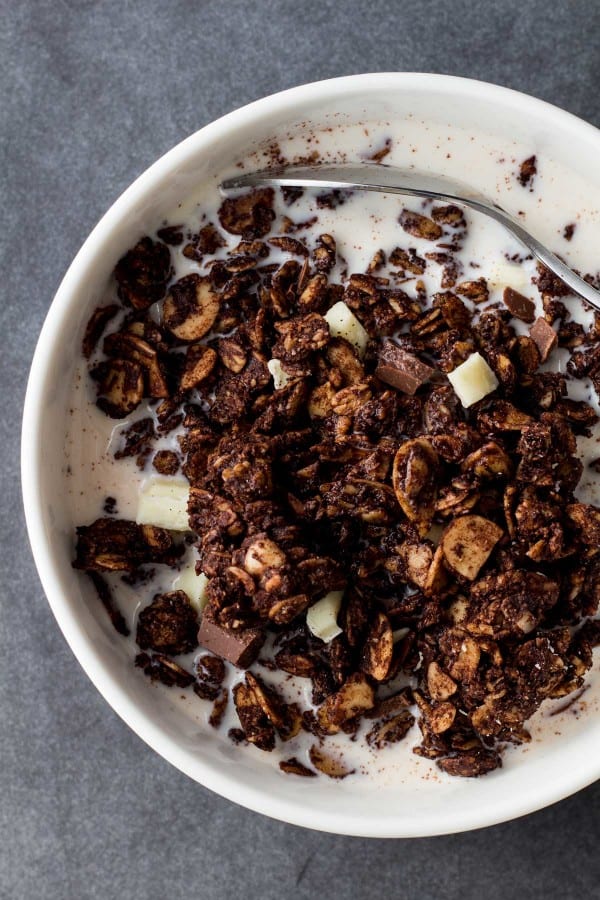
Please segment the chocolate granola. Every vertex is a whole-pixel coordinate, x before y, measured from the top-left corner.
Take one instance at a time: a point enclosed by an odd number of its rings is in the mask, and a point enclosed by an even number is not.
[[[165,227],[154,237],[144,236],[118,263],[115,272],[120,300],[93,312],[83,343],[101,412],[118,420],[147,408],[123,433],[115,457],[134,456],[167,478],[185,476],[189,485],[189,536],[109,516],[77,529],[76,567],[89,573],[118,631],[127,631],[102,575],[119,571],[135,581],[149,564],[175,567],[187,541],[194,541],[208,601],[200,619],[183,589],[156,595],[137,620],[138,665],[150,678],[183,688],[214,704],[210,722],[219,726],[229,697],[223,661],[247,671],[230,692],[240,725],[231,736],[268,752],[304,729],[310,736],[313,768],[339,779],[351,771],[327,749],[327,736],[366,728],[365,740],[374,749],[403,741],[417,719],[422,738],[413,752],[432,760],[448,775],[479,776],[501,766],[503,744],[528,741],[527,721],[545,699],[565,696],[581,688],[600,634],[592,621],[600,599],[600,510],[574,495],[582,472],[575,441],[598,420],[592,405],[566,397],[566,380],[588,377],[600,391],[600,329],[570,329],[562,284],[541,268],[536,282],[546,313],[535,320],[533,300],[507,286],[502,304],[491,304],[485,278],[457,282],[460,267],[452,255],[468,225],[458,207],[401,211],[399,238],[422,237],[438,249],[422,258],[407,244],[374,256],[367,271],[336,279],[337,250],[335,236],[291,237],[292,219],[277,219],[275,192],[265,189],[223,201],[217,222],[207,222],[181,251],[203,269],[173,281],[172,254],[184,240],[182,226]],[[302,710],[256,674],[259,667],[312,681],[313,706]],[[475,401],[469,398],[469,370],[484,365],[489,387]],[[565,374],[540,369],[560,343],[571,356]],[[442,291],[429,298],[420,277],[442,265]],[[321,602],[332,630],[326,640],[308,626]],[[285,772],[307,777],[315,772],[293,756],[279,764]],[[204,647],[192,673],[174,658],[190,652]],[[528,187],[536,171],[534,156],[521,165],[519,180]],[[177,434],[178,451],[155,447],[162,435]],[[317,205],[337,206],[345,198],[320,196]],[[161,303],[159,323],[149,307]],[[516,320],[533,323],[526,335]]]

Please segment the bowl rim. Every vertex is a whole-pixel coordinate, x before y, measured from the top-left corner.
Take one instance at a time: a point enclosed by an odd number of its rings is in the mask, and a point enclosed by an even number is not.
[[[562,779],[539,784],[536,789],[516,798],[506,791],[490,809],[483,804],[476,812],[466,813],[456,807],[441,815],[439,809],[416,814],[413,822],[405,820],[395,825],[393,818],[378,819],[359,814],[319,813],[318,821],[308,804],[292,803],[247,784],[223,768],[187,751],[128,696],[117,675],[103,662],[95,646],[68,607],[62,593],[46,530],[43,526],[41,429],[43,390],[70,309],[87,270],[96,255],[96,246],[103,244],[122,217],[170,171],[233,128],[246,126],[258,117],[285,111],[300,101],[322,100],[325,93],[331,101],[357,91],[363,96],[387,88],[469,98],[504,103],[525,114],[535,109],[547,122],[560,129],[577,132],[600,143],[600,130],[565,110],[521,92],[487,82],[442,74],[384,72],[345,76],[308,83],[254,101],[211,122],[176,145],[142,173],[112,204],[82,245],[58,287],[39,336],[28,379],[22,423],[21,476],[26,525],[38,574],[56,621],[81,667],[110,706],[145,743],[185,774],[216,793],[247,808],[285,822],[337,834],[376,837],[418,837],[467,831],[510,820],[550,805],[587,786],[600,777],[600,763],[566,767]]]

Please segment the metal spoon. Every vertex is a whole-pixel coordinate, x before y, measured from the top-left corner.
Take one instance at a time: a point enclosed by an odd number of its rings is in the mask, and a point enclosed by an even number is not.
[[[488,216],[502,224],[542,263],[556,275],[576,294],[583,298],[596,309],[600,311],[600,292],[590,285],[536,239],[512,216],[484,195],[465,184],[443,176],[404,170],[385,165],[364,163],[359,165],[331,164],[281,167],[240,175],[224,180],[220,185],[220,191],[225,196],[243,188],[263,186],[289,186],[363,190],[432,198],[449,203],[457,203],[471,208]]]

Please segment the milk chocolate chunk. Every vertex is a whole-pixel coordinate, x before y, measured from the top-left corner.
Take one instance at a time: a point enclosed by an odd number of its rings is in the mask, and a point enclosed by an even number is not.
[[[390,341],[386,341],[379,354],[376,375],[380,380],[409,395],[414,395],[419,388],[430,379],[435,370],[416,357],[401,348]]]
[[[240,668],[247,668],[256,658],[264,642],[265,636],[260,629],[254,628],[241,629],[237,631],[230,630],[217,622],[213,609],[208,605],[203,612],[201,624],[198,633],[198,643],[203,647]]]
[[[546,361],[553,350],[556,346],[558,341],[557,335],[553,328],[549,325],[543,317],[538,317],[529,330],[530,335],[537,346],[540,353],[540,358],[542,363]]]
[[[504,303],[514,317],[518,318],[528,323],[533,323],[535,319],[535,305],[532,300],[510,287],[505,287],[503,294],[503,299]]]

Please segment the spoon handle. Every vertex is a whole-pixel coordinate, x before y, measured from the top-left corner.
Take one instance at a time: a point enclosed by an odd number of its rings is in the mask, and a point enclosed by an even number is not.
[[[360,165],[328,164],[309,166],[287,166],[239,175],[225,180],[220,185],[221,194],[226,195],[243,188],[262,186],[284,186],[311,187],[345,190],[364,190],[430,198],[448,203],[458,203],[490,217],[504,226],[532,253],[534,257],[554,273],[576,294],[585,299],[592,306],[600,312],[600,292],[582,278],[524,228],[521,223],[499,206],[469,186],[454,180],[433,174],[399,169],[386,165],[365,163]]]

